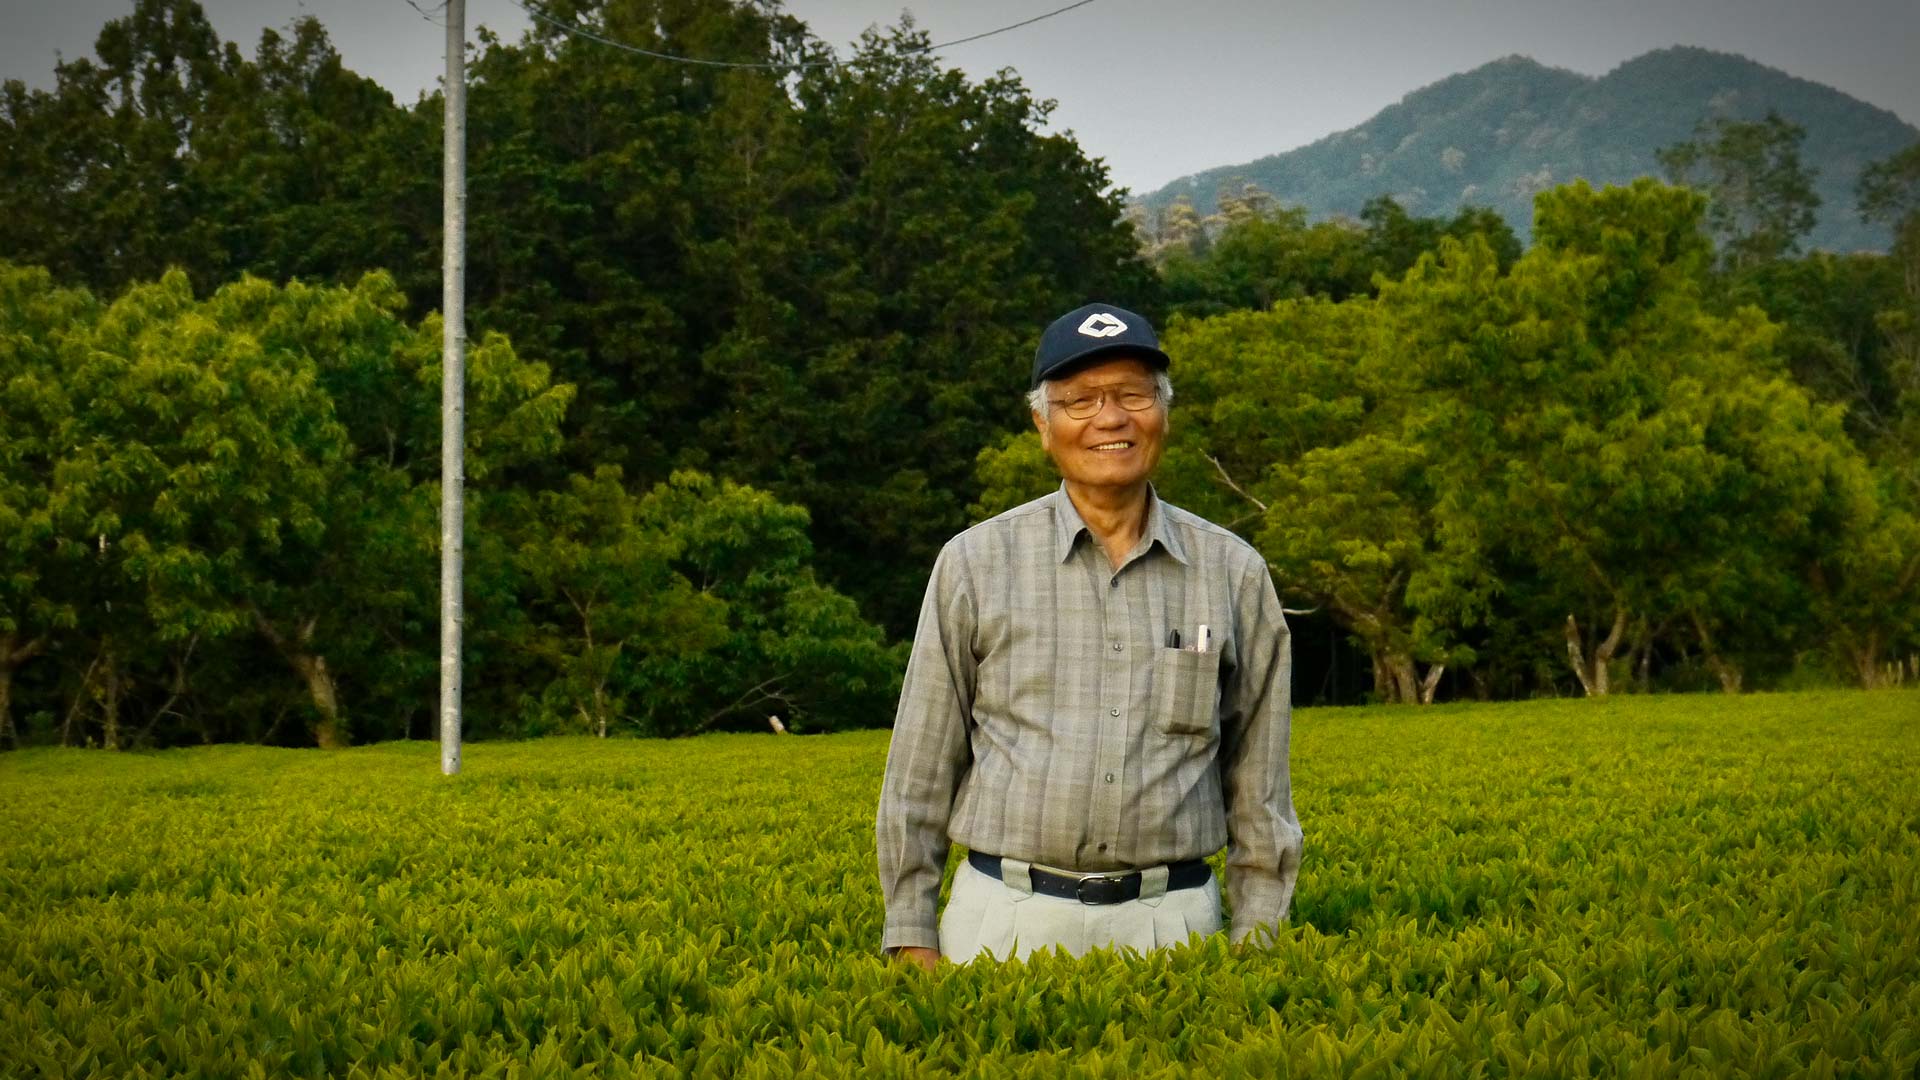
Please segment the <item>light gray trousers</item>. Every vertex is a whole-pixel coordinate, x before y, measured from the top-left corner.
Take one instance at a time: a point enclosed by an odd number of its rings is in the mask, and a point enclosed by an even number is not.
[[[1140,898],[1109,905],[1092,905],[1033,892],[1026,862],[1004,858],[999,881],[962,862],[938,928],[942,955],[953,963],[965,963],[983,955],[996,959],[1025,958],[1038,949],[1057,947],[1077,957],[1094,948],[1132,947],[1143,952],[1184,943],[1193,935],[1212,935],[1222,928],[1221,896],[1217,877],[1198,887],[1168,891],[1165,866],[1144,870]]]

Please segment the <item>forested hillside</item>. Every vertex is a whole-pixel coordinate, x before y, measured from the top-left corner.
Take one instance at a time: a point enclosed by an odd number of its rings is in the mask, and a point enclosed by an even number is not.
[[[1444,215],[1470,205],[1492,206],[1524,238],[1531,231],[1533,195],[1579,178],[1598,186],[1663,173],[1656,152],[1694,136],[1697,125],[1717,119],[1756,121],[1772,111],[1806,130],[1805,161],[1818,171],[1813,184],[1822,204],[1807,244],[1829,251],[1886,250],[1892,236],[1884,224],[1862,221],[1854,211],[1854,189],[1863,168],[1920,138],[1920,132],[1893,114],[1840,92],[1737,56],[1678,46],[1644,54],[1595,79],[1521,57],[1506,57],[1415,91],[1358,127],[1330,135],[1307,146],[1243,164],[1225,165],[1174,181],[1142,199],[1151,212],[1184,195],[1204,214],[1213,212],[1217,192],[1246,180],[1316,217],[1358,214],[1369,199],[1389,195],[1414,214]]]

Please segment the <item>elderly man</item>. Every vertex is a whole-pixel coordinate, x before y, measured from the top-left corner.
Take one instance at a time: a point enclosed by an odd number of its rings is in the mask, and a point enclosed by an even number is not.
[[[1117,306],[1093,303],[1062,316],[1046,329],[1035,358],[1029,404],[1044,447],[1065,479],[1059,490],[979,524],[949,541],[936,561],[922,609],[895,723],[877,818],[878,869],[887,906],[882,948],[930,969],[940,956],[961,964],[986,953],[1001,959],[1055,946],[1077,955],[1096,947],[1160,948],[1221,929],[1221,891],[1203,858],[1226,845],[1234,942],[1277,928],[1288,914],[1302,846],[1289,781],[1290,637],[1263,559],[1230,531],[1160,501],[1150,483],[1168,428],[1169,361],[1147,319]],[[943,916],[935,917],[949,842],[968,849]]]

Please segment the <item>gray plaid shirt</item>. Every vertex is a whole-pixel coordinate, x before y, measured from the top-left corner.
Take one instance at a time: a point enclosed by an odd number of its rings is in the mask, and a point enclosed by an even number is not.
[[[1150,496],[1145,535],[1116,572],[1062,488],[963,532],[946,545],[936,562],[920,616],[890,746],[877,820],[878,866],[887,909],[883,946],[938,947],[937,898],[950,841],[980,851],[1076,871],[1118,870],[1204,857],[1229,844],[1226,884],[1233,902],[1232,940],[1286,919],[1303,847],[1289,779],[1291,637],[1263,559],[1237,535]],[[1192,651],[1201,624],[1212,631],[1209,652]],[[1179,630],[1183,649],[1168,648],[1170,630]]]

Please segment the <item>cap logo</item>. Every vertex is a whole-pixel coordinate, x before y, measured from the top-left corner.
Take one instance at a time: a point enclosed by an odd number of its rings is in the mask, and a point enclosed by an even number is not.
[[[1097,312],[1088,316],[1078,327],[1078,334],[1094,338],[1105,338],[1117,335],[1127,330],[1126,324],[1112,315],[1105,312]]]

